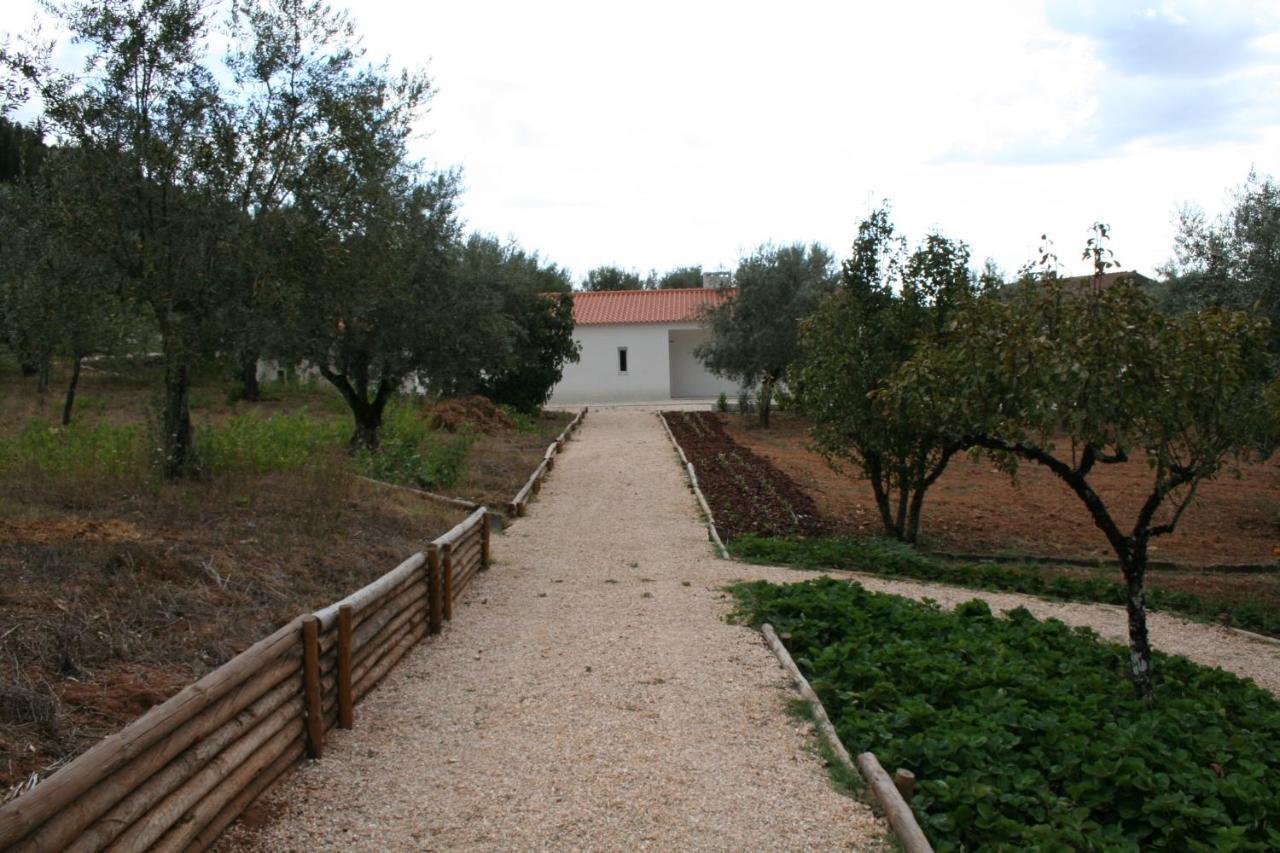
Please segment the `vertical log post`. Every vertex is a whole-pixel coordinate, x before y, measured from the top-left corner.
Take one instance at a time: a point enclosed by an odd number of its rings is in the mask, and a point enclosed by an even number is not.
[[[453,571],[452,546],[449,542],[440,547],[442,576],[443,620],[451,621],[453,613]]]
[[[352,609],[350,604],[344,604],[339,607],[337,625],[338,634],[337,649],[337,694],[339,714],[339,727],[350,730],[353,726],[352,663]]]
[[[315,759],[321,758],[323,750],[323,727],[320,682],[319,659],[319,621],[312,613],[302,619],[302,629],[304,660],[304,692],[306,715],[306,737],[308,754]]]
[[[487,570],[490,566],[490,547],[491,523],[489,515],[487,513],[483,516],[482,523],[481,560],[480,570]]]
[[[428,588],[428,604],[429,610],[428,621],[430,634],[439,634],[442,629],[443,598],[442,575],[439,547],[432,543],[427,550]]]
[[[913,798],[916,782],[915,775],[910,771],[899,767],[894,773],[893,780],[895,786],[905,801],[909,804]]]

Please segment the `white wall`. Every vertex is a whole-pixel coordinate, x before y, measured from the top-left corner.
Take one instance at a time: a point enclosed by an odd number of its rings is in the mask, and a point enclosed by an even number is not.
[[[575,329],[574,337],[581,347],[579,363],[565,365],[562,381],[555,387],[550,403],[557,404],[660,401],[670,398],[670,371],[667,326],[634,324],[630,325],[598,325],[580,326]],[[624,374],[618,370],[618,347],[627,347],[628,371]]]
[[[722,393],[731,398],[737,395],[739,388],[738,383],[718,377],[711,373],[694,354],[695,347],[711,338],[710,331],[702,327],[680,328],[671,327],[668,331],[670,350],[670,388],[672,398],[713,398]]]

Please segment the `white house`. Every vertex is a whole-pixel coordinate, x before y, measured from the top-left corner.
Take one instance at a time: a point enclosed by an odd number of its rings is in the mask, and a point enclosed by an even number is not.
[[[565,366],[562,379],[552,392],[551,404],[658,402],[683,398],[714,398],[722,392],[731,397],[737,394],[739,385],[710,373],[694,355],[694,348],[711,336],[698,319],[702,309],[719,305],[736,292],[729,289],[698,288],[694,289],[581,292],[573,293],[574,337],[581,347],[579,362]]]

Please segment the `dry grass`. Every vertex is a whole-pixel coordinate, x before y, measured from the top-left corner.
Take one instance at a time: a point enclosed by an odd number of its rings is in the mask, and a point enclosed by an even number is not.
[[[503,432],[479,436],[468,452],[460,480],[446,493],[493,507],[504,507],[529,477],[540,462],[549,445],[564,429],[572,418],[572,414],[560,412],[546,412],[525,430]]]
[[[338,459],[297,471],[173,485],[139,491],[105,489],[93,496],[78,488],[64,500],[47,484],[30,500],[14,501],[23,484],[8,480],[1,484],[0,521],[0,690],[0,786],[9,787],[35,771],[43,774],[300,613],[325,605],[366,584],[460,520],[461,512],[364,490],[353,482]]]

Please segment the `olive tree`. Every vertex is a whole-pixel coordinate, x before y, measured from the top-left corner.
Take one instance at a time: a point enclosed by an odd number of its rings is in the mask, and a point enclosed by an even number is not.
[[[1104,245],[1106,226],[1098,226],[1086,256],[1094,260],[1097,276],[1091,286],[1065,287],[1051,277],[1026,280],[1014,294],[996,294],[972,301],[957,313],[947,342],[927,342],[898,371],[878,397],[922,419],[940,420],[956,443],[986,454],[1011,475],[1022,461],[1042,465],[1058,477],[1083,504],[1117,556],[1126,585],[1132,682],[1139,698],[1152,698],[1151,650],[1146,626],[1145,575],[1151,541],[1172,533],[1195,498],[1198,486],[1269,442],[1268,384],[1267,321],[1255,315],[1215,308],[1175,315],[1164,314],[1135,281],[1101,287],[1100,276],[1114,265]],[[1123,520],[1095,488],[1091,476],[1099,465],[1125,463],[1132,458],[1145,459],[1150,471],[1150,488],[1138,512]]]
[[[637,272],[610,265],[603,265],[589,271],[582,282],[582,289],[586,291],[593,291],[640,290],[647,289],[645,280]]]
[[[1245,183],[1235,191],[1233,207],[1224,215],[1211,221],[1199,208],[1187,207],[1182,212],[1175,246],[1176,258],[1168,271],[1172,275],[1166,286],[1168,301],[1175,307],[1219,306],[1239,310],[1256,310],[1272,321],[1269,345],[1273,354],[1280,356],[1280,183],[1251,171]]]
[[[509,405],[523,412],[534,413],[544,405],[562,376],[564,364],[578,361],[579,348],[573,338],[574,327],[570,277],[554,263],[544,263],[536,253],[526,252],[513,242],[503,243],[492,237],[473,235],[458,248],[454,286],[466,292],[493,291],[496,305],[485,314],[495,338],[483,352],[473,389],[498,403]]]
[[[41,99],[42,119],[58,143],[75,150],[79,170],[74,181],[91,215],[80,218],[77,241],[115,270],[124,283],[127,299],[146,308],[162,342],[165,393],[160,413],[162,470],[172,478],[197,469],[189,404],[192,372],[207,340],[208,322],[217,309],[219,273],[236,219],[229,198],[235,166],[229,111],[215,77],[203,60],[210,24],[204,4],[191,0],[156,1],[106,0],[51,7],[87,52],[82,72],[60,72],[51,64],[51,50],[5,54],[5,66]]]
[[[799,351],[799,321],[814,310],[823,296],[835,288],[832,256],[817,243],[810,246],[799,244],[784,246],[765,245],[741,260],[735,274],[737,294],[709,311],[705,318],[712,338],[695,349],[695,354],[713,373],[730,378],[746,386],[760,385],[759,419],[762,426],[768,427],[773,395],[777,386],[787,380],[789,370]]]
[[[76,185],[68,181],[77,171],[67,165],[79,152],[54,149],[45,153],[41,169],[0,187],[0,227],[7,237],[0,245],[0,316],[8,318],[8,339],[22,361],[37,366],[37,391],[48,390],[50,367],[55,357],[69,361],[70,374],[62,409],[62,425],[69,425],[85,358],[115,352],[141,331],[134,314],[120,297],[120,278],[91,253],[84,252],[76,239],[75,219],[92,214],[80,204]]]
[[[976,294],[976,281],[969,267],[968,247],[938,234],[931,234],[910,254],[905,241],[895,233],[887,209],[880,209],[861,222],[852,255],[842,266],[841,284],[801,326],[801,355],[791,374],[797,405],[811,423],[811,438],[830,464],[850,463],[870,483],[885,534],[905,542],[917,542],[925,492],[942,475],[953,455],[962,449],[956,437],[948,435],[938,414],[902,408],[896,400],[875,394],[926,339],[944,345],[953,314]]]

